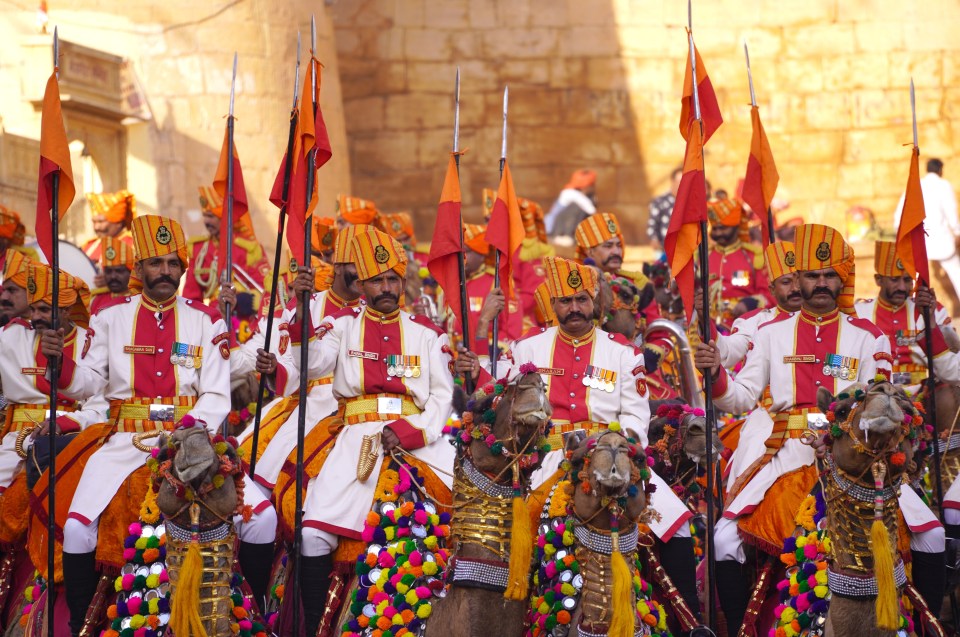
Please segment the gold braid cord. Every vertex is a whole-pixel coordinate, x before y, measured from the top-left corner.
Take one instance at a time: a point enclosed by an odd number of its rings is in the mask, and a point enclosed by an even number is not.
[[[220,540],[198,542],[203,568],[203,576],[200,583],[199,600],[199,615],[208,636],[222,634],[222,629],[218,630],[217,624],[227,618],[232,617],[231,583],[233,570],[233,559],[236,535],[232,531]],[[167,562],[172,587],[176,587],[180,572],[180,568],[192,543],[188,540],[180,540],[168,532],[167,536]]]
[[[455,472],[453,491],[453,512],[451,518],[452,535],[462,544],[477,544],[495,553],[504,561],[509,561],[511,530],[512,508],[512,498],[508,497],[500,498],[486,494],[475,485],[464,473],[462,466],[458,463]]]
[[[828,531],[832,541],[832,560],[839,569],[870,575],[873,573],[873,559],[869,535],[871,526],[875,518],[875,506],[871,495],[869,501],[855,497],[853,490],[873,493],[873,487],[854,482],[853,478],[837,468],[826,472],[826,498],[829,514],[827,518]],[[890,536],[891,546],[896,546],[898,527],[898,501],[896,497],[886,498],[883,504],[882,521]],[[838,483],[834,471],[844,480],[848,482],[846,490]]]

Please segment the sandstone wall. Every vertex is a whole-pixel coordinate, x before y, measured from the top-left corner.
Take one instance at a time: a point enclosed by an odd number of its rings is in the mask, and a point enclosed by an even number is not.
[[[97,140],[86,139],[79,133],[80,115],[65,113],[69,139],[87,142],[101,171],[105,191],[127,187],[137,195],[141,211],[166,213],[185,222],[188,234],[202,232],[196,186],[212,183],[218,160],[228,108],[233,52],[238,51],[239,63],[236,93],[236,142],[242,163],[250,205],[261,241],[271,250],[276,232],[276,210],[267,198],[287,142],[298,28],[303,36],[303,60],[308,58],[311,11],[317,13],[319,58],[327,65],[322,86],[322,104],[335,156],[319,174],[320,195],[330,203],[339,191],[350,189],[349,165],[332,26],[323,4],[304,0],[277,2],[254,0],[213,3],[167,0],[163,1],[75,0],[50,3],[50,33],[56,23],[61,39],[120,57],[132,64],[153,118],[147,122],[128,120],[122,123],[123,165],[115,166],[97,155]],[[48,46],[50,36],[37,35],[36,12],[0,8],[0,39],[6,43],[0,57],[0,127],[6,134],[29,139],[39,137],[39,112],[30,101],[50,73],[50,54],[32,55],[31,47]],[[0,201],[13,205],[25,215],[31,229],[35,194],[5,183],[0,174]],[[28,156],[24,160],[35,184],[38,156]]]
[[[384,209],[414,208],[423,228],[435,209],[451,139],[454,66],[462,67],[462,145],[472,149],[463,161],[462,180],[468,214],[478,216],[481,187],[495,187],[500,144],[501,94],[505,84],[511,86],[509,156],[518,192],[549,206],[573,169],[586,166],[597,169],[600,206],[622,215],[631,241],[644,240],[647,201],[667,188],[669,171],[682,160],[684,146],[678,131],[679,99],[686,55],[686,2],[674,0],[342,0],[332,6],[350,148],[354,194],[374,199]],[[725,123],[706,149],[706,171],[713,186],[734,189],[745,168],[750,138],[749,93],[741,40],[748,39],[758,101],[782,178],[779,194],[792,202],[785,214],[838,224],[846,209],[858,204],[875,210],[881,225],[892,225],[892,210],[906,181],[911,138],[908,88],[911,74],[916,82],[922,158],[938,156],[946,160],[946,177],[956,176],[954,132],[960,112],[954,101],[960,94],[960,6],[953,0],[909,2],[893,0],[701,0],[694,2],[696,41],[717,91]]]

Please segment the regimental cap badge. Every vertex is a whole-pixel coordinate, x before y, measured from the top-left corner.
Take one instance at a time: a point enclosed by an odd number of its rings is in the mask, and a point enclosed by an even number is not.
[[[607,227],[609,231],[610,232],[614,234],[618,233],[618,229],[616,223],[612,220],[608,220],[607,223]]]
[[[298,271],[298,263],[296,258],[291,258],[289,267],[289,271],[292,273],[296,274]]]
[[[169,229],[166,225],[160,225],[157,229],[155,236],[157,242],[161,245],[167,246],[171,242],[173,238],[172,234]]]
[[[201,207],[203,210],[207,210],[210,208],[208,200],[205,195],[201,195],[199,198],[199,202]]]
[[[34,278],[30,277],[27,281],[27,291],[31,296],[35,294],[37,290],[36,282]]]
[[[818,246],[815,253],[816,258],[822,262],[830,261],[831,256],[831,249],[829,243],[825,242],[821,242]]]
[[[904,271],[905,269],[904,265],[901,259],[897,258],[895,264],[897,269]]]
[[[382,245],[376,245],[374,253],[374,257],[377,263],[384,264],[388,262],[390,258],[390,255],[387,249]]]
[[[116,249],[112,246],[108,246],[105,251],[105,256],[107,260],[114,260],[117,256]]]
[[[796,260],[796,255],[794,251],[785,251],[784,262],[787,266],[792,268],[796,266],[797,258]]]
[[[329,246],[333,244],[334,237],[332,233],[328,231],[323,237],[321,241],[324,246]]]
[[[568,275],[567,279],[567,283],[571,288],[575,289],[579,289],[582,285],[582,279],[578,270],[572,270]]]

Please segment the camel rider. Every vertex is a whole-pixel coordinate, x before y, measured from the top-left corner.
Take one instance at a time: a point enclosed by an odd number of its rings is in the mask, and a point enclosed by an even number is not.
[[[186,265],[187,245],[180,225],[172,219],[151,215],[136,218],[132,225],[137,260],[134,273],[143,283],[143,294],[117,299],[93,317],[79,363],[64,359],[59,383],[64,396],[79,400],[100,393],[110,402],[110,416],[115,432],[91,457],[80,478],[64,529],[63,573],[72,632],[78,635],[98,581],[95,554],[100,516],[129,475],[144,464],[149,454],[133,445],[135,433],[171,431],[187,414],[216,434],[230,409],[228,333],[216,309],[176,295]],[[258,601],[265,595],[276,530],[276,513],[257,488],[244,490],[244,501],[254,510],[250,521],[234,518],[240,540],[239,563]],[[64,351],[63,335],[47,329],[42,338],[42,352],[49,357]],[[140,437],[142,445],[155,445],[159,437]],[[136,520],[137,513],[133,510],[127,524]]]
[[[34,260],[23,251],[15,248],[10,248],[6,250],[3,274],[3,282],[0,288],[0,326],[14,319],[30,320],[31,314],[26,289],[29,264]]]
[[[351,242],[357,273],[366,305],[343,309],[309,328],[309,378],[333,377],[333,395],[338,401],[343,425],[316,478],[309,481],[304,507],[302,554],[302,594],[307,634],[314,635],[323,611],[332,565],[332,554],[341,536],[358,539],[374,498],[375,488],[385,453],[400,447],[433,466],[453,473],[454,449],[440,434],[451,412],[453,381],[450,371],[451,355],[448,337],[427,318],[399,310],[408,260],[401,244],[379,230],[358,233]],[[259,354],[258,372],[276,375],[278,393],[296,391],[299,381],[301,325],[296,319],[290,323],[292,350],[280,366],[271,354]],[[358,464],[365,437],[380,435],[379,452],[362,473]],[[438,477],[451,487],[450,479],[442,473]]]
[[[794,532],[796,511],[817,480],[814,450],[799,439],[810,426],[823,426],[826,420],[817,409],[817,390],[822,387],[835,395],[856,383],[866,384],[879,375],[890,379],[892,359],[888,340],[873,323],[857,317],[853,306],[854,254],[837,230],[823,225],[809,224],[796,228],[795,249],[802,303],[800,312],[784,312],[758,329],[744,366],[734,380],[723,369],[715,341],[698,345],[695,357],[697,368],[714,376],[713,395],[717,408],[739,414],[754,409],[767,387],[770,393],[769,411],[775,423],[764,453],[733,484],[725,511],[715,530],[717,593],[732,635],[743,623],[749,595],[743,565],[746,559],[743,542],[748,541],[779,555],[783,539]],[[925,573],[914,582],[936,611],[944,588],[944,529],[912,489],[902,488],[899,498],[900,506],[911,532],[915,573]]]
[[[45,264],[30,262],[23,276],[26,284],[31,319],[14,318],[0,330],[0,377],[7,401],[7,416],[0,445],[0,495],[6,490],[23,464],[14,447],[20,431],[46,422],[49,412],[50,386],[46,377],[47,357],[36,348],[41,332],[50,328],[52,317],[52,270]],[[85,303],[89,295],[86,283],[61,271],[59,285],[59,320],[65,334],[64,349],[68,357],[76,361],[80,360],[81,347],[85,340],[88,315]],[[62,433],[75,432],[89,425],[105,421],[107,405],[99,396],[80,403],[62,396],[58,403],[56,420],[57,430]],[[32,438],[27,438],[27,447]]]
[[[338,232],[332,257],[334,271],[332,287],[312,294],[310,301],[311,322],[315,330],[325,320],[344,309],[356,307],[362,303],[356,266],[353,259],[352,240],[355,236],[371,230],[373,226],[363,225],[351,225]],[[286,398],[290,403],[290,409],[284,423],[273,436],[258,462],[254,479],[258,485],[270,491],[275,487],[285,460],[295,448],[297,440],[298,411],[297,396],[293,395]],[[332,392],[333,375],[310,377],[308,381],[306,433],[310,432],[322,417],[337,410],[337,402]],[[314,290],[315,278],[313,269],[300,267],[293,285],[295,297],[285,312],[282,325],[297,321],[302,314],[302,292]],[[288,351],[285,346],[278,354],[282,356]],[[256,350],[257,354],[263,351],[261,338],[260,347]],[[297,387],[287,386],[295,394]],[[248,350],[249,341],[242,349]],[[289,327],[285,337],[290,338]],[[297,357],[293,364],[300,363]]]
[[[553,411],[553,427],[549,441],[553,450],[547,454],[540,470],[533,474],[531,486],[536,489],[559,478],[558,468],[564,457],[564,434],[579,430],[592,434],[607,428],[610,422],[618,422],[623,431],[635,431],[645,449],[650,415],[642,352],[621,335],[608,333],[593,326],[594,302],[599,274],[591,267],[558,257],[544,257],[546,280],[557,326],[537,329],[515,342],[502,361],[501,377],[512,378],[524,363],[535,363],[543,376]],[[693,515],[662,479],[654,474],[651,481],[658,486],[652,502],[661,519],[649,522],[650,527],[659,538],[663,565],[693,612],[698,614],[699,606],[696,588],[694,550],[687,522]],[[461,373],[472,373],[482,385],[493,380],[490,375],[479,369],[477,356],[462,350],[454,369]]]
[[[109,300],[134,294],[137,290],[131,289],[131,278],[134,262],[134,252],[133,247],[125,242],[112,237],[107,237],[102,240],[102,246],[100,258],[101,274],[104,280],[104,287],[92,291],[92,299],[90,309],[91,315],[95,315]]]
[[[102,248],[102,239],[112,237],[133,246],[133,241],[130,229],[132,221],[136,214],[136,200],[134,195],[125,189],[112,193],[87,193],[86,196],[90,206],[92,223],[95,236],[84,243],[82,247],[85,254],[95,263],[99,261]],[[103,286],[103,281],[95,281],[96,287]]]

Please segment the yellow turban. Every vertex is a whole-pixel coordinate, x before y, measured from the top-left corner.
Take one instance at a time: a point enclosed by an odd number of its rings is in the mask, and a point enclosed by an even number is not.
[[[60,270],[59,275],[58,303],[61,308],[69,308],[70,319],[75,323],[85,327],[89,322],[89,313],[90,291],[85,282],[80,279]],[[31,262],[28,267],[27,285],[26,286],[28,303],[45,302],[52,305],[53,299],[53,270],[48,265],[37,262]]]
[[[581,261],[586,258],[587,250],[597,246],[613,238],[619,238],[621,247],[625,247],[624,240],[617,218],[611,213],[602,212],[591,215],[579,223],[575,231],[576,249],[576,258]]]
[[[115,237],[106,237],[101,240],[101,249],[100,263],[101,267],[125,266],[129,269],[133,269],[134,259],[134,255],[133,248],[126,242]]]
[[[535,303],[535,313],[537,322],[545,327],[549,327],[556,323],[556,316],[550,302],[550,291],[545,281],[539,284],[534,293]]]
[[[355,261],[352,243],[353,238],[358,234],[362,234],[370,231],[374,229],[372,226],[364,224],[359,224],[355,225],[349,225],[338,232],[335,240],[333,262],[335,264],[354,263]]]
[[[358,234],[351,240],[351,248],[354,252],[354,261],[357,267],[359,281],[365,281],[391,270],[395,270],[402,278],[406,275],[407,261],[406,252],[401,244],[384,232],[374,229],[367,232]]]
[[[786,241],[778,241],[768,245],[765,251],[766,264],[769,281],[772,282],[784,275],[791,274],[796,272],[797,260],[794,243]]]
[[[29,255],[22,251],[15,248],[9,248],[6,253],[5,264],[3,275],[3,281],[10,280],[18,286],[26,289],[29,263],[34,260]]]
[[[797,271],[807,271],[833,268],[843,281],[843,287],[837,300],[840,310],[848,314],[854,314],[855,259],[853,250],[845,241],[838,231],[828,226],[817,224],[805,224],[797,227],[794,241],[797,260]]]
[[[126,227],[136,215],[136,201],[134,195],[125,189],[114,193],[87,193],[86,196],[90,204],[93,216],[103,216],[109,223],[123,223]]]
[[[406,242],[411,245],[416,244],[413,225],[411,214],[407,212],[398,212],[390,214],[381,214],[379,218],[381,229],[394,238],[402,242],[406,236]]]
[[[321,253],[328,252],[334,249],[334,245],[338,234],[335,221],[332,217],[314,217],[311,226],[311,245],[313,250]]]
[[[902,261],[896,253],[896,246],[895,242],[878,241],[875,246],[875,273],[882,276],[893,277],[900,277],[908,274],[904,269]]]
[[[559,257],[549,256],[542,259],[545,272],[545,283],[551,298],[561,298],[573,295],[585,290],[592,296],[596,295],[598,281],[597,274],[592,267]]]
[[[141,261],[145,259],[176,253],[185,269],[188,261],[188,246],[181,225],[173,219],[157,215],[144,215],[134,219],[131,226],[134,241],[136,260]]]
[[[518,196],[518,202],[524,227],[525,238],[538,240],[542,242],[547,241],[544,219],[544,212],[542,206],[532,200]]]
[[[740,225],[743,209],[741,203],[734,199],[715,199],[707,203],[708,213],[708,218],[711,224],[731,227]]]
[[[374,202],[355,197],[340,195],[338,198],[337,212],[340,217],[352,224],[368,224],[372,223],[379,213]]]

